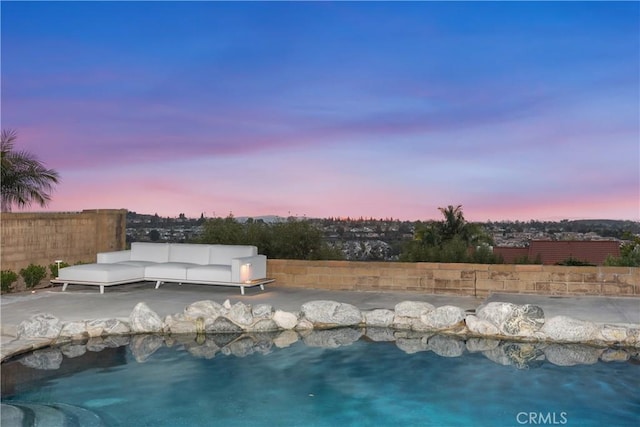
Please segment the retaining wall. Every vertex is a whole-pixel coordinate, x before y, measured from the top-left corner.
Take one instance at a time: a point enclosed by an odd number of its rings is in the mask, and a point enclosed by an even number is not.
[[[1,235],[0,265],[2,270],[11,270],[16,272],[32,263],[45,266],[53,264],[55,260],[62,260],[71,265],[81,262],[95,262],[97,253],[126,249],[126,209],[101,209],[99,210],[85,210],[81,212],[70,212],[2,213],[0,217]]]
[[[366,291],[417,291],[426,293],[485,297],[494,292],[525,293],[547,295],[565,295],[640,296],[640,267],[578,267],[534,265],[501,265],[441,263],[362,262],[340,261],[310,261],[269,259],[268,264],[268,276],[277,279],[273,286],[294,287],[306,287],[333,290]]]

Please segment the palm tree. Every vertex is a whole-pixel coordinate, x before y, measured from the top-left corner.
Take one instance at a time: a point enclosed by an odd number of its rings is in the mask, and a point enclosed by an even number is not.
[[[439,207],[438,208],[444,217],[444,222],[441,223],[441,231],[443,240],[449,240],[456,236],[466,237],[465,234],[467,223],[463,215],[462,209],[462,205],[455,206],[450,205],[446,208]]]
[[[5,212],[10,212],[13,205],[23,208],[29,206],[34,202],[43,207],[47,205],[51,198],[50,194],[54,185],[58,183],[59,175],[55,170],[45,168],[43,164],[31,153],[24,151],[14,151],[14,144],[17,137],[15,130],[2,130],[0,137],[0,147],[1,161],[0,165],[1,177],[0,181],[1,191],[0,211]]]

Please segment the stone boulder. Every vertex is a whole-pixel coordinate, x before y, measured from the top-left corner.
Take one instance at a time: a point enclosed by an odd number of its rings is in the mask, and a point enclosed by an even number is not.
[[[395,312],[395,316],[399,317],[420,318],[424,314],[431,311],[435,310],[435,306],[431,304],[426,302],[412,301],[404,301],[395,305],[394,312]]]
[[[466,326],[471,333],[476,334],[483,336],[497,336],[500,332],[497,326],[489,321],[481,319],[474,315],[467,315],[465,319]]]
[[[390,327],[392,323],[395,315],[393,310],[385,309],[376,309],[372,310],[363,312],[364,322],[367,327],[385,328]]]
[[[205,323],[205,333],[238,333],[244,331],[241,327],[225,317],[220,316],[212,321]]]
[[[476,315],[479,319],[488,321],[498,328],[501,333],[510,336],[532,337],[544,325],[545,319],[543,310],[538,306],[528,304],[522,305],[500,302],[491,302],[478,308]]]
[[[189,334],[204,333],[204,319],[200,317],[193,319],[190,316],[178,314],[176,315],[170,315],[166,316],[163,325],[163,329],[166,333],[173,334]],[[198,325],[202,326],[199,331]]]
[[[420,317],[421,323],[425,325],[428,329],[437,330],[450,329],[461,325],[465,317],[465,313],[464,310],[455,306],[447,305],[445,306],[439,307],[434,310],[423,313]]]
[[[184,311],[185,319],[191,320],[195,320],[199,318],[207,319],[208,318],[214,319],[220,316],[225,310],[222,305],[213,301],[209,300],[202,300],[193,303],[186,307]]]
[[[55,339],[60,335],[63,325],[63,323],[56,317],[50,314],[44,313],[42,314],[37,314],[33,316],[28,320],[22,322],[18,325],[17,332],[17,339],[34,338],[40,338]]]
[[[276,324],[280,328],[286,330],[291,330],[295,328],[298,323],[298,316],[292,313],[280,310],[276,310],[273,315],[272,319]]]
[[[119,320],[115,319],[99,319],[86,322],[87,331],[90,337],[106,336],[113,335],[125,335],[131,333],[129,326],[123,322]]]
[[[247,305],[241,302],[236,302],[229,310],[225,317],[234,323],[242,327],[246,327],[254,322],[251,305]]]
[[[82,321],[73,321],[69,322],[64,322],[61,331],[59,335],[60,338],[68,338],[76,340],[82,339],[86,338],[90,336],[87,330],[87,326],[86,322]]]
[[[599,338],[606,342],[619,343],[623,343],[627,341],[628,337],[628,332],[627,328],[620,326],[605,324],[600,327],[599,333]]]
[[[273,315],[274,311],[272,306],[268,304],[258,304],[252,307],[252,316],[256,319],[271,319]]]
[[[302,305],[301,310],[302,315],[313,324],[314,328],[330,328],[352,326],[358,325],[362,322],[363,318],[362,314],[358,308],[352,305],[333,301],[320,300],[308,302]]]
[[[599,328],[592,323],[575,319],[565,316],[556,316],[547,320],[541,330],[545,337],[553,341],[562,342],[590,342],[599,339]]]
[[[163,331],[163,322],[159,315],[149,308],[144,302],[139,302],[134,308],[129,318],[130,328],[132,333],[158,333]]]

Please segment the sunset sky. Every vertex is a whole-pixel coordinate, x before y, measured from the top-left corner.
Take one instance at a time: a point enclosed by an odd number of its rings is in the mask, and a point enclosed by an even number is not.
[[[597,218],[640,220],[640,2],[629,2],[145,2],[1,2],[2,128],[18,131],[17,149],[30,151],[62,177],[47,211],[119,208],[164,216],[249,216],[366,217],[417,220],[441,217],[437,207],[461,204],[467,220],[547,220]]]

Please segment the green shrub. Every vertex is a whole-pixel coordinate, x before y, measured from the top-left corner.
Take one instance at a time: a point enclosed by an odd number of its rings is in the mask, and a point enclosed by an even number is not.
[[[27,289],[32,289],[42,281],[46,276],[46,267],[39,265],[31,264],[28,266],[20,270],[20,274],[24,280],[27,287]]]
[[[11,292],[13,284],[17,281],[18,275],[14,271],[8,270],[2,270],[0,276],[0,284],[1,292]]]
[[[59,273],[58,264],[54,263],[49,265],[50,275],[51,278],[55,278],[58,277]],[[60,264],[60,268],[68,267],[70,265],[69,264],[65,262],[61,262]]]

